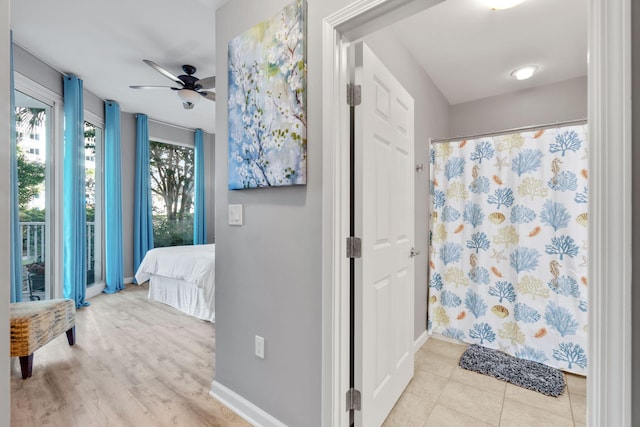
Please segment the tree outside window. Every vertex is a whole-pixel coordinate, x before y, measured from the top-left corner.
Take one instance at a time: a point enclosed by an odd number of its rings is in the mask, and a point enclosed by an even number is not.
[[[150,166],[153,215],[154,241],[154,247],[161,247],[193,244],[193,213],[194,191],[194,148],[150,141]]]

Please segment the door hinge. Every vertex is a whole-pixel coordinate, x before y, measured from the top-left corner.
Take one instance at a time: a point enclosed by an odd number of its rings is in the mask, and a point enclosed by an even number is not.
[[[350,84],[347,85],[347,104],[350,106],[357,106],[361,104],[361,85]]]
[[[346,396],[346,405],[347,411],[361,411],[361,394],[359,390],[351,388],[347,391]]]
[[[351,236],[347,238],[346,244],[346,248],[347,258],[361,258],[361,239],[356,237]]]

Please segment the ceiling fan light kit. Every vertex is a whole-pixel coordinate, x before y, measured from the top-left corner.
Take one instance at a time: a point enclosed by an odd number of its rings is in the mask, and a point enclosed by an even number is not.
[[[203,90],[215,88],[215,76],[211,76],[203,79],[199,79],[193,75],[196,73],[196,67],[186,64],[181,67],[185,74],[180,75],[176,75],[150,60],[145,59],[142,61],[177,84],[179,87],[169,86],[130,86],[130,88],[137,89],[149,89],[166,88],[177,91],[178,96],[183,103],[184,109],[193,109],[195,105],[202,97],[215,102],[215,92]]]
[[[193,90],[189,89],[182,89],[178,90],[178,97],[184,102],[190,102],[194,104],[195,104],[200,100],[201,96],[199,93]]]

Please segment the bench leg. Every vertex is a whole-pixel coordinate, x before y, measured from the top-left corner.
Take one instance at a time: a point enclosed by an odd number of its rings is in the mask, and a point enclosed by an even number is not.
[[[71,346],[75,344],[75,326],[72,327],[72,328],[66,331],[66,334],[69,345],[71,345]]]
[[[32,375],[33,359],[34,354],[32,352],[31,354],[27,356],[23,356],[19,357],[22,375],[22,379],[26,379],[31,377]]]

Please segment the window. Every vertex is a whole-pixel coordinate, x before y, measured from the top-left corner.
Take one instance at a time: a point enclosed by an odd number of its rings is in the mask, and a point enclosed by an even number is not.
[[[52,107],[16,90],[16,105],[15,109],[18,170],[18,199],[19,217],[22,241],[22,255],[23,300],[47,299],[50,295],[50,266],[51,253],[50,238],[51,234],[49,205],[51,200],[50,175],[50,155],[48,142],[51,132]]]
[[[63,100],[59,95],[16,72],[15,108],[18,165],[18,188],[22,251],[23,300],[57,298],[62,296],[63,269],[62,262],[63,247],[62,230],[63,127]],[[104,286],[103,271],[104,260],[103,202],[103,171],[102,166],[103,152],[103,118],[85,110],[85,157],[87,233],[87,296],[99,294]]]
[[[103,133],[101,128],[85,120],[84,127],[85,151],[85,188],[87,239],[87,287],[103,281],[102,230],[102,189],[103,175],[101,165],[103,142]]]
[[[150,141],[150,173],[151,177],[154,242],[155,247],[186,245],[193,244],[193,239],[194,163],[194,148],[152,141]]]

